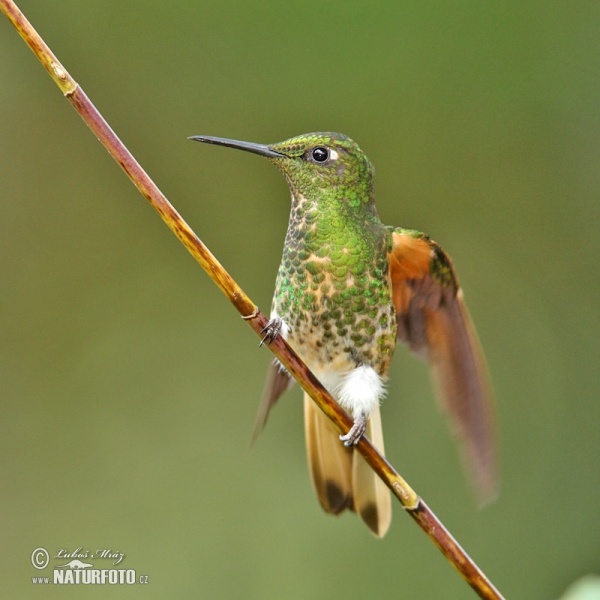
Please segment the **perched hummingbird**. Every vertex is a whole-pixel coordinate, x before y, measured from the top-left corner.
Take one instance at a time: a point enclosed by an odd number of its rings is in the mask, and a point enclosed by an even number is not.
[[[463,440],[467,461],[482,499],[491,497],[496,489],[492,423],[492,397],[485,360],[449,256],[428,235],[416,230],[385,226],[380,220],[374,203],[373,167],[355,142],[338,133],[307,133],[270,146],[207,136],[192,136],[193,140],[245,150],[264,156],[282,171],[291,189],[291,213],[266,336],[266,342],[281,334],[341,406],[354,417],[353,428],[343,437],[308,396],[304,396],[305,430],[309,468],[320,504],[327,513],[338,514],[347,508],[357,513],[377,537],[384,536],[391,522],[391,498],[388,490],[353,447],[365,432],[380,452],[384,452],[380,410],[387,373],[397,340],[407,344],[417,354],[431,361],[436,387],[444,408],[451,414],[456,431]],[[261,431],[271,407],[294,381],[276,360],[271,366],[254,433]]]

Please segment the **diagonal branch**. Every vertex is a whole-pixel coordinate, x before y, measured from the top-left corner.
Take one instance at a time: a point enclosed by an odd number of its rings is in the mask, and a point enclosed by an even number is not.
[[[255,332],[259,335],[268,321],[265,316],[236,283],[173,207],[108,125],[84,92],[58,60],[12,0],[0,0],[0,8],[15,27],[75,109],[111,155],[119,164],[134,184],[156,210],[167,225],[200,264]],[[363,437],[356,446],[367,462],[390,489],[411,516],[482,599],[503,600],[502,596],[474,562],[459,545],[421,498],[413,490],[385,458],[380,455],[367,438]],[[274,354],[342,433],[346,433],[352,425],[352,420],[338,405],[282,337],[278,336],[269,347]]]

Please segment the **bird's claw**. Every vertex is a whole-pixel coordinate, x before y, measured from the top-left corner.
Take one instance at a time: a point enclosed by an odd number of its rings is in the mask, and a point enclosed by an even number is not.
[[[260,333],[265,334],[260,343],[258,347],[262,347],[265,342],[270,345],[279,334],[282,328],[282,322],[281,318],[274,318],[269,321],[266,326],[262,329]]]
[[[349,447],[356,445],[359,441],[363,435],[366,429],[366,425],[367,421],[365,416],[362,412],[355,420],[353,425],[346,435],[340,435],[340,440],[344,442],[344,446]]]

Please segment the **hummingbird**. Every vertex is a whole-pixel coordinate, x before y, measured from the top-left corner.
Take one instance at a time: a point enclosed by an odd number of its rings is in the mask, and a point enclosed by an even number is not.
[[[192,140],[248,151],[265,157],[282,171],[291,191],[291,211],[269,319],[263,343],[282,336],[339,404],[353,416],[353,426],[342,436],[306,393],[304,397],[304,421],[309,470],[319,502],[326,513],[339,514],[347,509],[358,514],[375,536],[383,538],[391,523],[391,493],[353,447],[365,433],[381,454],[385,454],[380,411],[388,371],[397,341],[408,345],[416,355],[430,361],[437,394],[462,444],[464,457],[481,499],[491,499],[496,487],[492,409],[493,398],[486,362],[450,258],[433,239],[421,231],[384,225],[379,218],[374,199],[374,168],[356,143],[343,134],[328,132],[302,134],[278,143],[266,145],[209,136],[191,136]],[[255,426],[255,436],[262,430],[272,406],[295,381],[276,359],[271,365]]]

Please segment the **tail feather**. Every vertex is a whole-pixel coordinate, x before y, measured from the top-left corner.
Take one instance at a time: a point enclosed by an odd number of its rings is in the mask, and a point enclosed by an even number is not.
[[[355,511],[377,537],[383,537],[389,528],[391,520],[391,497],[388,489],[367,464],[359,453],[353,449],[345,447],[339,439],[339,432],[306,393],[304,397],[305,427],[308,460],[310,473],[317,496],[323,509],[330,514],[338,514],[347,509]],[[383,452],[383,439],[379,407],[377,407],[367,425],[367,436],[382,454]]]
[[[354,451],[352,475],[352,490],[354,502],[354,510],[377,537],[383,537],[388,530],[391,523],[392,510],[390,493],[387,487],[366,462],[360,452]],[[384,451],[383,437],[379,405],[375,407],[367,424],[366,435],[379,452],[383,455]]]
[[[316,493],[322,507],[327,513],[338,514],[347,508],[352,509],[351,475],[352,467],[352,449],[346,448],[339,439],[339,434],[333,425],[316,405],[305,392],[304,399],[305,427],[306,441],[309,468]]]

